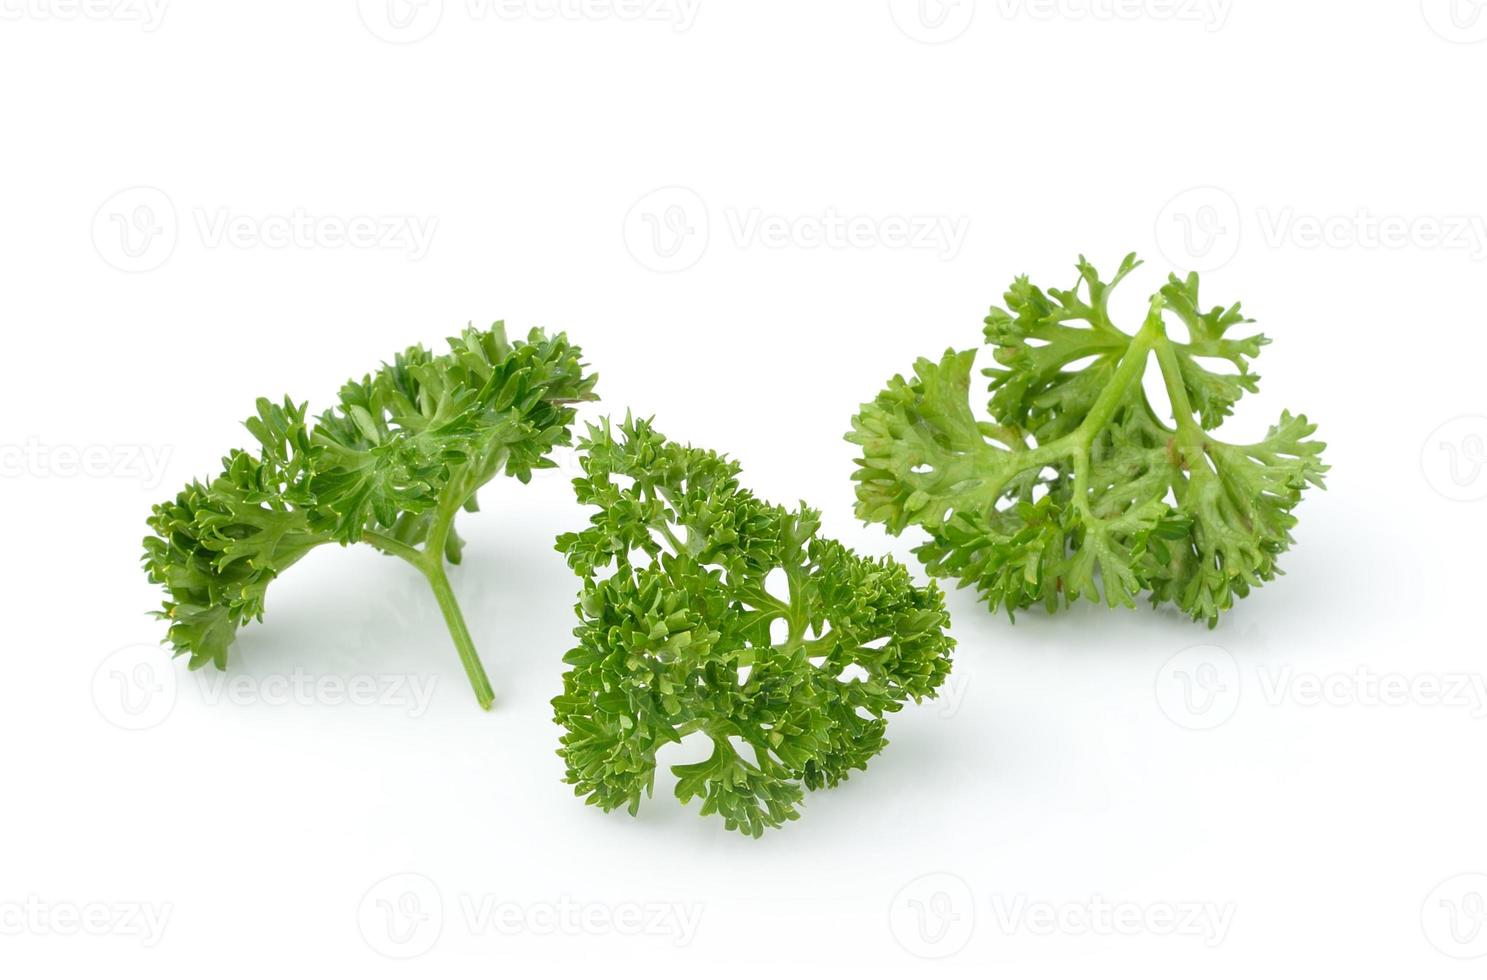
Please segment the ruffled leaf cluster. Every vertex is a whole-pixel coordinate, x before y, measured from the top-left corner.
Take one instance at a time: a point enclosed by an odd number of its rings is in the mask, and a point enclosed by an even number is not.
[[[1232,334],[1249,323],[1236,304],[1203,310],[1198,275],[1172,276],[1154,298],[1142,329],[1128,334],[1113,323],[1109,310],[1110,291],[1140,264],[1132,254],[1108,283],[1081,256],[1074,288],[1044,290],[1020,276],[985,320],[984,334],[995,364],[987,368],[990,421],[978,421],[970,406],[970,375],[977,351],[949,351],[938,361],[919,360],[912,378],[897,377],[855,416],[848,440],[858,445],[857,514],[896,533],[915,523],[929,536],[916,552],[932,573],[976,588],[992,609],[1059,608],[1081,598],[1129,607],[1143,593],[1154,604],[1169,602],[1211,627],[1234,600],[1279,574],[1277,559],[1291,545],[1296,509],[1307,486],[1323,486],[1322,443],[1309,439],[1316,426],[1286,412],[1260,442],[1231,444],[1213,434],[1244,394],[1258,389],[1251,365],[1267,338]],[[1142,383],[1150,359],[1156,359],[1173,409],[1170,423],[1153,410]],[[1169,316],[1187,328],[1185,341],[1168,334]]]
[[[795,511],[761,501],[738,483],[738,464],[714,453],[669,442],[646,421],[591,426],[580,445],[585,476],[574,481],[578,499],[596,508],[587,529],[563,535],[557,543],[582,581],[576,647],[567,654],[562,694],[553,701],[569,781],[586,800],[607,810],[623,806],[633,814],[653,786],[658,750],[697,731],[712,748],[705,760],[673,767],[678,800],[702,799],[702,814],[719,814],[730,828],[755,836],[795,818],[805,790],[835,785],[884,749],[887,716],[907,702],[931,697],[950,669],[948,618],[938,589],[915,586],[905,568],[890,559],[868,559],[819,534],[819,513],[803,505]]]
[[[584,372],[580,351],[561,335],[550,337],[535,328],[525,339],[511,344],[500,322],[488,330],[469,329],[449,340],[449,351],[436,356],[421,346],[410,347],[379,370],[343,385],[337,405],[312,422],[305,403],[258,401],[256,414],[244,423],[257,447],[230,451],[220,474],[208,481],[194,481],[152,511],[143,562],[150,580],[164,586],[167,596],[159,615],[170,623],[167,639],[194,669],[210,663],[224,669],[237,628],[263,616],[267,587],[288,568],[319,544],[366,542],[432,570],[439,558],[459,562],[461,541],[452,526],[455,513],[476,508],[475,491],[501,471],[527,482],[533,470],[555,465],[547,454],[569,441],[575,402],[591,398],[595,377]]]

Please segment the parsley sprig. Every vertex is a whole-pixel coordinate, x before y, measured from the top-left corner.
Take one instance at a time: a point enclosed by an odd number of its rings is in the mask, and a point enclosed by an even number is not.
[[[623,806],[633,815],[653,786],[658,749],[700,732],[711,750],[702,761],[673,766],[678,800],[702,799],[702,814],[720,814],[727,827],[755,836],[797,817],[804,790],[836,785],[885,747],[886,715],[934,694],[950,669],[948,619],[938,588],[915,586],[902,564],[863,557],[819,533],[819,513],[803,505],[796,511],[761,501],[738,483],[739,464],[715,453],[670,442],[646,421],[627,420],[616,429],[608,422],[591,427],[580,445],[585,476],[574,481],[579,500],[596,508],[587,529],[563,535],[557,544],[582,580],[576,647],[566,655],[563,694],[553,700],[568,780],[587,801],[608,810]]]
[[[949,351],[937,362],[920,359],[911,381],[899,376],[855,417],[847,439],[861,447],[857,483],[857,514],[898,534],[911,523],[923,527],[930,539],[915,550],[931,573],[975,586],[992,609],[1057,608],[1080,598],[1128,606],[1143,592],[1154,605],[1168,601],[1211,627],[1236,599],[1279,574],[1277,559],[1292,544],[1293,512],[1307,486],[1323,486],[1322,443],[1309,439],[1316,426],[1287,411],[1258,443],[1227,443],[1213,434],[1244,394],[1258,390],[1251,363],[1267,340],[1263,335],[1231,336],[1232,329],[1249,323],[1238,306],[1201,308],[1198,275],[1172,276],[1151,301],[1146,319],[1133,335],[1115,326],[1108,311],[1111,291],[1141,263],[1130,254],[1109,283],[1081,256],[1075,288],[1044,290],[1019,277],[984,322],[996,364],[982,372],[989,378],[991,423],[977,420],[969,405],[969,378],[976,350]],[[1170,425],[1151,407],[1141,381],[1154,357],[1173,412]],[[1186,341],[1168,333],[1169,314],[1186,326]],[[1212,370],[1214,358],[1229,363],[1234,371]]]
[[[223,472],[208,482],[195,481],[152,511],[143,562],[150,580],[164,586],[168,596],[159,615],[169,622],[168,639],[193,670],[210,663],[224,670],[238,627],[263,616],[266,590],[283,572],[318,545],[362,543],[407,561],[427,577],[481,707],[488,708],[495,697],[449,582],[445,564],[460,562],[463,542],[453,525],[460,511],[477,511],[476,491],[501,471],[527,483],[533,470],[555,465],[546,455],[556,446],[569,444],[574,403],[593,398],[594,375],[585,373],[580,351],[561,334],[551,337],[535,328],[524,341],[510,343],[500,322],[487,331],[469,329],[449,340],[449,352],[436,356],[420,346],[410,347],[378,371],[343,385],[337,406],[310,422],[306,403],[258,401],[256,414],[244,423],[259,447],[256,452],[236,448],[223,459]]]

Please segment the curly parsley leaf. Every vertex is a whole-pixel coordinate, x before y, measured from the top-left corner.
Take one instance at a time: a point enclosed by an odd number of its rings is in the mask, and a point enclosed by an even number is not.
[[[574,403],[593,398],[594,375],[585,373],[579,348],[534,328],[525,340],[512,344],[499,322],[487,331],[469,329],[449,340],[449,352],[435,356],[421,346],[409,348],[375,373],[345,383],[337,405],[313,422],[307,420],[305,403],[257,401],[257,413],[244,424],[258,445],[256,452],[236,448],[223,459],[223,472],[208,482],[195,481],[151,512],[143,562],[150,581],[163,585],[168,595],[159,616],[169,621],[168,639],[193,670],[210,663],[223,670],[238,627],[263,616],[266,590],[278,576],[316,546],[362,542],[410,562],[428,577],[482,708],[494,697],[448,581],[444,563],[460,561],[462,542],[453,526],[459,510],[476,510],[476,491],[501,471],[527,483],[534,469],[554,466],[547,453],[569,443]]]
[[[991,422],[977,421],[970,407],[970,373],[977,351],[947,351],[939,361],[918,360],[912,380],[898,376],[854,417],[848,440],[862,448],[855,475],[858,516],[897,533],[916,523],[930,536],[916,551],[931,573],[976,588],[992,609],[1058,608],[1080,598],[1131,607],[1143,592],[1155,604],[1168,601],[1212,627],[1234,600],[1279,574],[1277,559],[1292,543],[1293,512],[1307,486],[1323,486],[1322,443],[1309,439],[1316,426],[1287,412],[1260,443],[1235,446],[1213,435],[1244,394],[1258,389],[1251,363],[1267,340],[1261,335],[1231,336],[1248,323],[1237,305],[1202,309],[1198,276],[1172,277],[1153,298],[1142,328],[1130,335],[1113,324],[1107,303],[1112,289],[1141,264],[1131,254],[1108,283],[1081,256],[1074,288],[1044,290],[1020,276],[984,322],[995,365],[982,372],[989,378]],[[1141,383],[1148,363],[1155,356],[1174,414],[1170,425],[1152,409]],[[1168,312],[1187,327],[1186,343],[1168,336]],[[1232,372],[1204,366],[1226,360]]]
[[[585,476],[573,481],[580,502],[597,507],[586,530],[561,535],[558,546],[582,581],[576,647],[567,654],[562,694],[553,700],[569,782],[593,805],[636,813],[642,796],[652,794],[658,749],[699,731],[711,742],[711,754],[700,762],[674,766],[678,800],[702,799],[701,813],[721,815],[727,827],[755,836],[795,818],[805,790],[837,785],[885,747],[886,715],[933,695],[950,669],[948,619],[939,589],[916,587],[905,568],[890,559],[868,559],[819,534],[819,513],[803,505],[795,511],[761,501],[738,483],[739,464],[717,454],[668,441],[646,421],[590,426],[580,445]]]

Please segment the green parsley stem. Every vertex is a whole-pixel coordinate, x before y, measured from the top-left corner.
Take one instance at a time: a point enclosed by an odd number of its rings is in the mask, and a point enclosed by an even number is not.
[[[1094,438],[1106,425],[1133,384],[1139,383],[1146,367],[1148,355],[1157,339],[1162,336],[1162,320],[1154,313],[1132,339],[1125,353],[1102,392],[1079,427],[1073,434],[1080,449],[1086,453]]]
[[[445,570],[444,547],[452,528],[452,520],[457,508],[442,508],[424,549],[415,548],[384,534],[368,530],[363,533],[363,540],[386,553],[400,557],[419,569],[428,579],[468,677],[481,707],[488,710],[494,702],[494,692],[479,657]]]
[[[1206,438],[1204,432],[1196,423],[1175,351],[1165,335],[1156,347],[1157,358],[1178,430],[1193,447],[1200,447]]]
[[[382,533],[368,530],[362,533],[362,540],[388,554],[403,558],[413,564],[419,565],[422,560],[422,554],[418,550]]]
[[[429,581],[456,647],[462,663],[482,709],[490,710],[494,700],[494,692],[479,657],[445,571],[441,552],[429,551],[427,560],[419,563]]]

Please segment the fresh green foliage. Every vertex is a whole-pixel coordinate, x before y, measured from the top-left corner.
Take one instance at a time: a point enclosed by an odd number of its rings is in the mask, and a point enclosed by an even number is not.
[[[835,785],[883,749],[887,715],[908,700],[931,697],[950,669],[948,619],[939,590],[914,586],[906,569],[890,559],[866,559],[819,533],[819,513],[804,506],[794,511],[759,500],[738,484],[739,465],[714,453],[669,442],[646,421],[627,421],[615,433],[609,422],[591,427],[580,445],[585,476],[573,482],[580,501],[598,508],[586,530],[561,536],[557,545],[583,580],[576,647],[565,656],[564,693],[553,700],[569,781],[587,801],[608,810],[624,805],[632,815],[652,790],[658,749],[696,731],[706,734],[712,753],[703,761],[673,767],[680,801],[702,797],[702,814],[720,813],[729,828],[756,836],[797,816],[804,789]]]
[[[1316,426],[1286,412],[1257,444],[1230,444],[1212,434],[1243,394],[1258,388],[1249,364],[1267,341],[1262,335],[1231,337],[1229,331],[1248,323],[1237,305],[1202,310],[1197,276],[1172,277],[1152,299],[1147,319],[1133,336],[1112,324],[1108,308],[1111,290],[1140,264],[1131,254],[1108,284],[1081,256],[1075,288],[1043,290],[1019,277],[984,323],[997,365],[982,371],[990,380],[992,423],[977,421],[969,405],[969,378],[976,351],[949,351],[937,362],[920,359],[912,381],[899,376],[855,417],[848,439],[861,447],[857,480],[857,514],[898,534],[910,523],[923,526],[930,540],[916,550],[931,573],[975,586],[992,609],[1068,605],[1079,597],[1129,606],[1145,591],[1154,605],[1167,601],[1212,626],[1233,601],[1278,574],[1277,558],[1292,542],[1293,512],[1307,485],[1322,486],[1321,442],[1308,440]],[[1151,407],[1142,383],[1148,361],[1154,355],[1173,411],[1174,425],[1167,425]],[[1168,335],[1167,313],[1186,326],[1187,341]],[[1234,371],[1212,371],[1201,359],[1226,361]]]
[[[143,561],[149,578],[169,593],[160,616],[170,622],[168,637],[178,655],[189,655],[192,670],[211,662],[223,670],[238,627],[263,615],[266,589],[285,570],[318,545],[362,542],[409,561],[428,577],[482,707],[494,698],[447,579],[444,562],[459,563],[462,542],[453,525],[459,510],[476,511],[476,491],[501,471],[527,483],[533,470],[555,465],[546,455],[556,446],[569,444],[574,402],[591,399],[595,376],[585,374],[578,347],[534,329],[523,343],[509,343],[499,322],[486,332],[469,329],[449,342],[449,352],[436,357],[420,346],[409,348],[374,374],[344,384],[337,405],[314,422],[307,421],[305,403],[257,401],[257,414],[244,423],[260,447],[256,453],[236,449],[223,459],[224,471],[208,483],[192,482],[173,499],[153,508]]]

